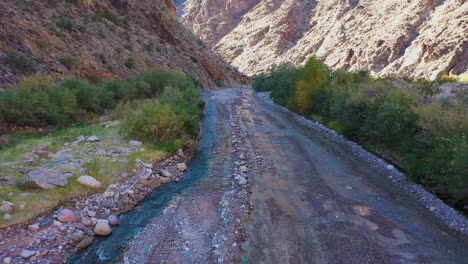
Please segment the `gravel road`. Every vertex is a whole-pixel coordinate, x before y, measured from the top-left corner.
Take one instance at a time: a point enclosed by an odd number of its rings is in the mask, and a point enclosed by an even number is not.
[[[371,263],[438,263],[442,264],[459,263],[468,263],[468,239],[460,232],[448,227],[432,210],[427,209],[425,204],[393,183],[382,170],[371,164],[376,161],[355,155],[350,148],[299,122],[292,115],[265,102],[250,89],[235,88],[211,91],[210,100],[216,103],[217,111],[216,131],[217,135],[213,148],[214,158],[210,166],[210,174],[185,194],[175,198],[162,215],[154,219],[130,244],[121,258],[122,263],[328,263],[358,264]],[[458,220],[462,222],[467,220],[462,217]]]

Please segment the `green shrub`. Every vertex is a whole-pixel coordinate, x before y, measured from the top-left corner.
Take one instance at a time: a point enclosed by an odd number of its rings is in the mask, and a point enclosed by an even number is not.
[[[124,64],[128,69],[134,69],[135,67],[135,60],[133,58],[129,58]]]
[[[59,62],[63,65],[69,70],[70,70],[74,69],[77,62],[77,59],[75,57],[71,56],[64,56],[59,58]]]
[[[36,67],[36,63],[32,58],[21,52],[13,51],[8,53],[6,58],[6,62],[9,66],[15,70],[23,72],[30,72],[35,71]]]
[[[69,30],[69,31],[73,30],[74,25],[72,21],[66,18],[61,18],[60,20],[56,22],[56,26],[62,29]]]
[[[160,97],[163,90],[167,87],[163,100],[170,105],[181,105],[172,110],[181,116],[192,111],[197,115],[198,109],[202,106],[200,84],[194,80],[181,73],[164,70],[153,71],[125,80],[118,80],[98,82],[92,84],[85,80],[75,79],[67,80],[56,86],[50,86],[50,77],[31,77],[25,79],[16,87],[0,94],[0,122],[7,124],[13,124],[24,126],[42,127],[49,125],[65,126],[93,114],[102,114],[107,110],[114,109],[118,102],[126,102],[138,99]],[[183,95],[177,99],[169,93],[172,88]],[[187,120],[185,125],[187,131],[193,131],[194,125]]]

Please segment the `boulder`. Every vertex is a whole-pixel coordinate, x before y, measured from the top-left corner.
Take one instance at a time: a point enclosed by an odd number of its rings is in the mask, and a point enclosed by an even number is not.
[[[16,188],[17,186],[17,181],[13,179],[9,178],[0,178],[0,186],[7,187]]]
[[[82,230],[78,230],[76,231],[70,235],[70,240],[76,243],[81,241],[84,237],[84,232]]]
[[[24,183],[25,187],[30,188],[49,189],[53,189],[59,187],[65,186],[67,183],[67,177],[55,170],[45,169],[41,169],[29,173],[27,178],[26,178]]]
[[[128,142],[130,143],[129,144],[133,146],[141,146],[144,144],[140,141],[132,140]]]
[[[97,180],[93,177],[88,175],[82,175],[84,176],[80,176],[77,180],[78,183],[89,188],[98,188],[102,187],[102,184]]]
[[[240,172],[243,172],[244,173],[248,171],[248,168],[246,166],[242,166],[239,168]]]
[[[7,213],[7,214],[4,215],[4,220],[10,220],[12,217],[12,215]]]
[[[82,224],[86,226],[88,226],[92,225],[92,222],[90,217],[83,217],[81,221]]]
[[[5,257],[3,260],[3,264],[10,264],[12,261],[11,257]]]
[[[36,253],[35,251],[27,250],[22,250],[20,254],[22,258],[28,259],[35,255]]]
[[[74,212],[68,209],[63,209],[59,211],[57,215],[57,219],[61,222],[75,222],[78,220]]]
[[[98,137],[93,135],[93,136],[88,137],[87,140],[89,142],[96,142],[100,141],[100,138]]]
[[[177,153],[180,157],[184,157],[184,153],[182,149],[178,149],[177,152]]]
[[[85,236],[77,246],[79,248],[85,248],[91,245],[94,239],[92,238],[94,237],[90,237],[86,236],[86,238]]]
[[[100,219],[98,219],[94,229],[94,233],[101,236],[106,236],[112,233],[112,229],[109,225],[109,224],[108,220]]]
[[[34,232],[39,230],[39,225],[37,224],[33,224],[28,226],[28,230]]]
[[[14,210],[13,206],[9,203],[5,203],[1,205],[0,208],[0,212],[7,213],[12,213]]]
[[[119,221],[118,217],[114,215],[110,215],[107,220],[108,220],[108,223],[112,226],[119,225]]]
[[[182,172],[187,170],[187,166],[186,163],[178,163],[177,166],[178,170],[182,171]]]
[[[41,158],[48,158],[49,155],[47,146],[40,146],[33,152],[36,154]]]

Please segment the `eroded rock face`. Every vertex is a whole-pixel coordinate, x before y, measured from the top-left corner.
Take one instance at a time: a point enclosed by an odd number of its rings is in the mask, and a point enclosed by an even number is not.
[[[263,71],[284,62],[303,64],[311,54],[315,54],[329,66],[334,69],[341,68],[352,71],[367,70],[379,74],[395,74],[429,78],[433,79],[449,73],[460,74],[468,72],[468,41],[466,34],[468,27],[468,2],[461,0],[418,0],[414,1],[388,0],[381,1],[373,0],[326,0],[322,1],[310,0],[241,0],[237,1],[223,0],[187,0],[178,7],[183,22],[225,58],[244,73],[251,74]]]
[[[198,79],[207,87],[215,87],[218,82],[226,86],[233,86],[248,81],[247,77],[233,69],[216,54],[196,41],[197,37],[178,22],[176,15],[176,8],[172,0],[144,0],[140,1],[118,0],[78,0],[76,4],[64,1],[35,1],[31,4],[27,1],[6,0],[0,2],[0,60],[0,91],[15,85],[23,78],[37,74],[45,76],[50,74],[54,81],[72,77],[93,79],[100,77],[105,79],[114,78],[124,78],[159,68],[165,68],[182,71]],[[8,57],[13,52],[20,52],[34,62],[35,66],[24,70],[7,63]],[[73,56],[76,62],[74,66],[68,68],[60,63],[60,57]],[[125,66],[125,62],[132,58],[136,65],[131,69]]]

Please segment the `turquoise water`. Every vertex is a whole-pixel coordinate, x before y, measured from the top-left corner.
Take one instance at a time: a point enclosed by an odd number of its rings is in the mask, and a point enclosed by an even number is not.
[[[89,247],[81,251],[76,255],[70,258],[67,263],[77,263],[81,264],[86,263],[112,263],[117,262],[121,254],[130,240],[141,232],[141,231],[151,220],[160,215],[174,197],[180,195],[189,190],[209,174],[210,169],[210,165],[213,159],[212,148],[213,143],[216,137],[215,126],[217,113],[215,104],[212,100],[208,100],[209,95],[208,92],[204,92],[204,97],[207,103],[202,126],[202,137],[199,143],[199,149],[190,164],[189,169],[185,174],[183,179],[178,183],[172,182],[164,185],[160,188],[156,190],[144,200],[133,210],[122,215],[120,219],[121,224],[114,228],[111,236],[96,241]]]

